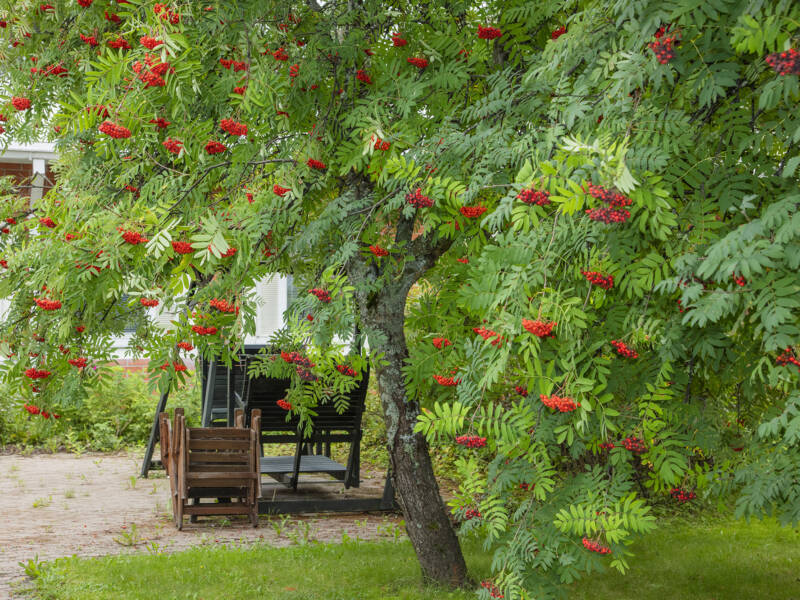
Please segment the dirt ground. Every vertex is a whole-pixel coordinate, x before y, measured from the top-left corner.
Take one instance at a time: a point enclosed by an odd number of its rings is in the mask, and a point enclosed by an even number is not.
[[[137,479],[141,459],[133,455],[83,454],[28,455],[0,455],[0,598],[7,598],[25,575],[21,563],[32,559],[47,560],[69,555],[94,556],[132,552],[174,551],[201,544],[261,542],[283,547],[297,542],[300,536],[321,541],[340,541],[344,533],[351,538],[369,539],[404,535],[400,515],[374,514],[325,515],[261,518],[260,527],[255,529],[240,517],[205,519],[196,524],[186,522],[183,531],[177,531],[172,520],[168,481],[162,472],[154,472],[149,479]],[[382,489],[381,472],[362,472],[363,487]]]

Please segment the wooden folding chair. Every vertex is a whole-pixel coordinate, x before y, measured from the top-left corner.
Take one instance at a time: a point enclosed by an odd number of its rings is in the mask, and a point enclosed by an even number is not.
[[[237,410],[235,416],[235,427],[186,428],[183,410],[177,407],[172,428],[167,413],[161,413],[159,417],[161,440],[161,457],[170,480],[175,526],[181,531],[183,524],[183,516],[248,514],[254,527],[258,527],[258,499],[261,493],[259,466],[260,413],[256,411],[251,415],[251,428],[244,428],[244,411]],[[230,499],[238,502],[223,502],[201,503],[201,499],[221,499]]]

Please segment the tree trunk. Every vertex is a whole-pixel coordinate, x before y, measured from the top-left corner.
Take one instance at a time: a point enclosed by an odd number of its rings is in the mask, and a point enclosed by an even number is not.
[[[402,368],[408,355],[404,331],[404,311],[408,288],[404,286],[393,286],[372,297],[368,304],[359,303],[361,317],[368,330],[377,335],[371,336],[371,351],[384,354],[376,367],[378,385],[387,432],[387,443],[396,492],[405,518],[407,531],[426,580],[456,587],[464,586],[467,581],[467,569],[456,534],[451,523],[434,475],[427,443],[423,435],[412,432],[419,412],[418,403],[408,400]]]

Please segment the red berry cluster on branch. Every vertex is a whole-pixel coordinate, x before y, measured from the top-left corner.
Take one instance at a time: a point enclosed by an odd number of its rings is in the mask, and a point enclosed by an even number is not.
[[[309,382],[317,381],[318,377],[311,372],[310,370],[298,365],[296,368],[296,372],[298,376],[302,381]]]
[[[519,394],[524,397],[527,397],[529,393],[528,389],[524,387],[520,386],[515,386],[515,391]]]
[[[227,300],[215,298],[209,301],[209,305],[219,311],[225,313],[234,313],[238,314],[239,308],[235,304],[225,301]]]
[[[148,120],[150,124],[155,124],[158,129],[164,129],[172,123],[163,118],[159,117],[160,118]]]
[[[483,327],[477,328],[473,328],[473,332],[483,337],[483,339],[488,341],[491,340],[491,345],[494,346],[500,347],[505,339],[498,333],[492,330]]]
[[[622,442],[623,447],[629,451],[637,454],[641,454],[647,450],[646,446],[643,440],[635,436],[630,436],[625,438]]]
[[[125,50],[131,49],[130,43],[124,38],[121,36],[113,40],[109,40],[107,43],[108,47],[116,49],[127,49]]]
[[[769,54],[765,59],[767,63],[777,74],[782,76],[789,75],[800,75],[800,52],[793,48],[786,51]]]
[[[407,40],[401,37],[400,33],[394,32],[396,33],[392,33],[391,37],[393,44],[393,46],[398,47],[406,46],[409,42]]]
[[[93,47],[98,46],[99,44],[95,36],[91,35],[92,36],[88,36],[83,34],[79,34],[80,39],[85,43],[88,44]]]
[[[46,311],[52,311],[60,309],[62,307],[62,303],[58,300],[54,300],[43,298],[35,298],[34,300],[38,307]]]
[[[433,345],[438,349],[441,349],[447,346],[452,345],[452,342],[448,339],[444,337],[434,337],[432,341]]]
[[[159,305],[159,300],[155,299],[141,298],[139,303],[143,306],[148,307],[155,307]]]
[[[171,24],[176,25],[180,22],[180,17],[179,13],[170,9],[164,4],[156,3],[153,8],[153,14],[160,15],[160,19],[167,21],[168,20]]]
[[[25,97],[13,97],[11,101],[12,105],[16,110],[21,111],[26,110],[31,108],[31,103],[29,99]]]
[[[289,77],[292,78],[296,78],[299,74],[299,64],[295,64],[289,67]]]
[[[318,160],[310,157],[307,161],[307,164],[310,168],[320,170],[325,170],[326,166],[324,162]]]
[[[460,213],[464,216],[468,218],[475,218],[479,217],[486,212],[487,208],[481,205],[475,206],[464,206],[460,208]]]
[[[184,241],[172,241],[171,244],[173,249],[175,253],[183,255],[193,253],[193,249],[191,243]]]
[[[283,46],[272,52],[273,57],[277,60],[280,61],[287,61],[289,57],[286,53]]]
[[[108,120],[106,120],[98,127],[99,131],[106,134],[115,139],[127,138],[131,137],[131,131],[123,126],[114,123]]]
[[[543,206],[551,204],[549,197],[549,192],[542,190],[538,190],[534,188],[528,188],[520,191],[520,192],[516,197],[525,203],[539,206]]]
[[[632,204],[632,200],[624,195],[607,189],[601,186],[589,183],[588,188],[588,193],[593,197],[607,204],[612,208],[629,206]]]
[[[292,410],[293,408],[292,404],[290,403],[284,399],[280,399],[275,403],[282,409],[288,411]]]
[[[440,385],[447,387],[452,387],[456,386],[460,383],[461,379],[455,379],[451,376],[447,377],[440,375],[433,375],[433,379]]]
[[[316,365],[309,360],[309,359],[298,352],[289,352],[281,351],[280,355],[282,359],[286,362],[290,364],[294,364],[300,367],[308,369],[312,368]]]
[[[581,273],[591,284],[607,290],[613,288],[614,278],[610,275],[604,275],[599,272],[593,271],[583,271],[582,269]]]
[[[659,38],[648,44],[648,46],[654,53],[659,63],[663,65],[668,64],[675,56],[674,46],[676,42],[676,35],[668,36],[664,35],[663,37]]]
[[[53,76],[66,77],[69,71],[60,63],[44,67],[38,71],[40,75],[47,76]]]
[[[177,154],[181,152],[183,145],[181,141],[175,140],[171,138],[167,138],[162,144],[170,153]]]
[[[790,363],[800,368],[800,361],[796,356],[792,348],[788,347],[776,358],[776,363],[781,366],[788,366]]]
[[[29,378],[35,380],[40,379],[44,379],[50,376],[52,372],[45,370],[41,370],[34,368],[30,368],[24,371],[24,375]]]
[[[112,13],[107,12],[109,11],[104,11],[104,16],[105,20],[106,20],[113,23],[118,23],[122,20],[121,19],[118,14]]]
[[[327,303],[331,303],[331,297],[329,291],[319,288],[313,288],[309,290],[309,293],[317,297],[320,302]]]
[[[486,446],[486,438],[473,435],[463,435],[455,438],[456,443],[465,447],[474,449],[475,448],[480,448]]]
[[[277,184],[276,183],[273,187],[273,192],[277,195],[281,197],[283,197],[286,193],[290,191],[290,189],[289,188],[285,188]]]
[[[489,591],[490,598],[504,598],[504,596],[499,589],[490,581],[486,580],[481,582],[481,586]]]
[[[188,352],[193,351],[194,347],[191,343],[183,341],[178,343],[177,342],[177,347]]]
[[[206,143],[205,148],[206,153],[210,155],[217,154],[224,152],[227,148],[225,145],[217,141],[211,140]]]
[[[123,238],[125,242],[129,244],[136,245],[150,241],[141,234],[141,233],[133,231],[125,230],[120,229]]]
[[[540,320],[534,320],[522,319],[522,325],[528,332],[540,338],[555,337],[555,335],[552,331],[557,324],[558,323],[553,321],[549,322],[544,322]]]
[[[464,520],[466,521],[471,520],[476,518],[479,519],[483,516],[482,515],[479,510],[473,509],[468,509],[464,514]]]
[[[139,197],[140,193],[140,192],[139,188],[129,184],[124,187],[125,190],[130,192],[136,196],[137,197]]]
[[[583,546],[588,550],[601,554],[610,554],[611,552],[610,548],[603,546],[597,541],[590,540],[585,537],[582,540]]]
[[[674,499],[675,499],[680,503],[686,503],[696,498],[696,494],[692,491],[688,491],[681,488],[675,487],[670,490],[670,493]]]
[[[415,192],[406,194],[405,198],[408,203],[418,208],[425,207],[430,207],[434,205],[434,200],[422,194],[421,188],[417,188]]]
[[[72,359],[68,359],[68,363],[73,366],[80,369],[80,368],[84,368],[87,364],[87,359],[84,357],[77,357],[79,358]]]
[[[420,69],[424,69],[428,66],[429,62],[426,58],[422,57],[410,57],[406,59],[408,63]]]
[[[237,122],[229,118],[220,120],[220,128],[225,131],[231,135],[239,136],[243,136],[247,135],[248,131],[248,126],[245,124]]]
[[[191,330],[198,335],[215,335],[218,331],[217,327],[213,326],[206,327],[197,325],[193,325]]]
[[[363,70],[359,69],[356,74],[356,78],[360,81],[366,84],[371,85],[373,82],[369,75]]]
[[[612,442],[603,442],[599,444],[599,449],[611,450],[615,448],[615,444]]]
[[[737,286],[742,287],[746,286],[747,282],[745,278],[741,276],[739,276],[733,275],[733,280]]]
[[[84,325],[79,325],[75,327],[75,329],[77,333],[81,333],[86,330]]]
[[[38,415],[48,420],[51,416],[55,419],[58,419],[62,416],[54,413],[52,414],[45,410],[37,406],[25,404],[23,407],[25,411],[34,416]],[[34,391],[38,391],[38,389],[34,389]]]
[[[560,397],[554,394],[548,397],[547,395],[541,394],[540,399],[543,404],[549,408],[558,410],[560,412],[571,412],[581,405],[579,403],[575,403],[573,399],[568,397]]]
[[[78,3],[80,7],[86,8],[90,7],[94,0],[77,0]]]
[[[140,43],[145,47],[151,50],[163,43],[162,41],[153,37],[145,35],[145,36],[140,37]]]
[[[388,151],[391,145],[390,142],[377,138],[377,139],[374,144],[374,150]]]
[[[356,377],[356,372],[352,368],[346,365],[338,365],[334,368],[343,375],[351,377]]]
[[[384,257],[389,255],[389,251],[381,246],[375,245],[370,245],[369,248],[370,252],[377,257]]]
[[[618,340],[612,340],[610,343],[614,348],[617,354],[626,358],[635,359],[639,356],[637,352],[629,347],[623,342]]]
[[[552,40],[556,40],[561,36],[567,33],[567,27],[565,26],[560,26],[551,32],[551,38]]]
[[[482,26],[478,25],[477,35],[478,39],[491,40],[502,37],[503,34],[501,30],[498,28],[490,26]]]

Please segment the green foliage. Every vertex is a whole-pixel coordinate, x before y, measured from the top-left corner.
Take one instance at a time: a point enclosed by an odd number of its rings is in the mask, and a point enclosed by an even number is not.
[[[740,515],[778,514],[785,522],[798,522],[797,368],[790,359],[800,343],[799,77],[776,75],[764,55],[797,45],[800,5],[779,0],[753,3],[664,1],[429,2],[413,5],[361,0],[342,12],[336,3],[266,2],[184,3],[178,23],[163,21],[149,0],[119,6],[120,26],[106,21],[99,6],[56,1],[54,12],[30,10],[27,3],[7,2],[4,57],[10,94],[31,96],[32,110],[8,113],[7,133],[21,141],[51,130],[62,156],[57,186],[31,210],[5,186],[2,218],[51,217],[56,228],[16,226],[0,238],[0,252],[8,266],[0,283],[0,295],[14,297],[3,331],[6,381],[24,399],[60,407],[63,397],[94,383],[92,371],[69,366],[68,359],[83,355],[98,366],[108,361],[109,340],[133,322],[133,344],[151,359],[153,379],[162,389],[183,384],[160,365],[180,362],[179,342],[190,341],[202,355],[230,359],[254,324],[255,297],[245,291],[265,275],[292,274],[299,290],[326,288],[331,302],[301,293],[273,344],[308,356],[314,385],[298,385],[308,374],[280,361],[256,363],[252,372],[288,375],[295,380],[289,399],[304,418],[329,394],[340,398],[352,383],[334,369],[345,358],[361,371],[367,361],[345,346],[356,325],[366,335],[394,445],[393,412],[421,413],[416,432],[439,446],[465,434],[487,439],[485,448],[451,448],[459,489],[450,504],[458,516],[481,512],[463,526],[480,532],[493,552],[494,580],[508,598],[553,598],[559,586],[604,563],[627,571],[630,538],[653,527],[648,505],[680,486],[707,496],[736,493]],[[622,222],[603,224],[586,212],[604,208],[590,184],[625,195]],[[140,300],[154,298],[177,314],[166,332],[153,327]],[[99,104],[132,136],[116,139],[100,132]],[[30,74],[31,54],[39,68],[63,61],[70,71],[64,78]],[[139,78],[159,60],[169,63],[160,85],[146,87]],[[661,43],[674,36],[674,57],[662,65],[648,44]],[[224,136],[218,128],[226,117],[248,125],[248,136]],[[553,322],[553,336],[536,337],[522,321]],[[575,410],[558,411],[542,404],[541,396],[571,399]],[[519,197],[523,189],[547,192],[549,203],[527,204]],[[613,286],[591,285],[582,270],[613,276]],[[128,51],[109,49],[106,42],[123,33],[134,46]],[[503,36],[489,42],[475,34],[482,25],[498,27]],[[165,42],[150,55],[137,41],[144,34]],[[610,556],[591,553],[580,543],[582,537],[612,550]],[[145,235],[147,244],[126,243],[117,228]],[[45,312],[34,303],[43,297],[60,300],[62,308]],[[33,367],[53,373],[35,385],[23,373]],[[102,45],[90,48],[77,34],[96,30]],[[415,207],[405,196],[418,190],[433,204]],[[622,341],[637,357],[623,357],[609,342]],[[205,143],[223,140],[226,150],[210,156]],[[220,298],[240,309],[228,313],[211,307]],[[167,136],[184,144],[177,155],[164,147]],[[191,254],[176,254],[172,242],[188,242]],[[423,70],[406,60],[423,57],[429,62]],[[159,117],[171,122],[163,131],[150,122]],[[395,31],[409,44],[392,43]]]

